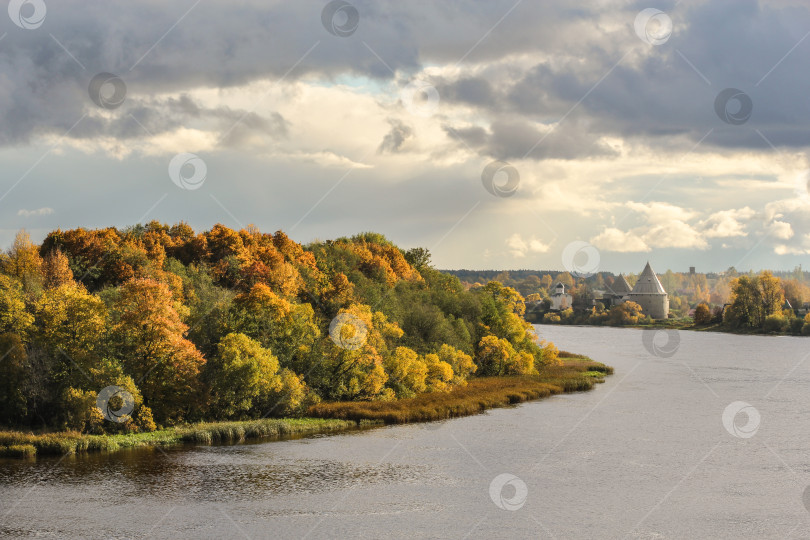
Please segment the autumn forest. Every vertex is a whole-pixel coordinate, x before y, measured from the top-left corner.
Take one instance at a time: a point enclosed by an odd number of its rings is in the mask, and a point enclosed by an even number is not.
[[[0,392],[0,424],[11,427],[78,431],[86,433],[144,432],[195,420],[239,420],[302,415],[316,403],[351,400],[389,401],[429,392],[445,392],[478,375],[536,374],[538,369],[559,363],[555,346],[539,341],[524,318],[525,302],[518,291],[495,282],[468,291],[457,278],[432,269],[428,250],[417,248],[405,252],[375,232],[300,246],[281,232],[266,234],[252,227],[237,231],[221,225],[199,233],[184,223],[169,225],[153,222],[126,228],[55,230],[36,246],[24,231],[19,233],[11,249],[0,256]],[[101,390],[111,386],[124,389],[132,399],[131,412],[118,422],[106,422],[96,403]]]

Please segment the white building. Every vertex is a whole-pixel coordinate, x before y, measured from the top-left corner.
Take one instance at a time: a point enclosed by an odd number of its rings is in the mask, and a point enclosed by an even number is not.
[[[561,311],[571,307],[574,298],[566,292],[566,288],[564,284],[559,281],[553,288],[550,297],[551,301],[551,305],[550,309],[553,311]]]

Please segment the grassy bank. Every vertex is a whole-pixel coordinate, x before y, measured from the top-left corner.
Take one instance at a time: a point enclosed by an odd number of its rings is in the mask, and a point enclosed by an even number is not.
[[[168,446],[186,443],[206,444],[219,443],[235,443],[251,439],[268,438],[278,438],[350,430],[358,427],[358,422],[329,419],[305,418],[307,419],[267,419],[251,421],[203,423],[145,433],[109,435],[85,435],[75,432],[65,432],[38,434],[9,431],[0,431],[0,457],[20,458],[49,455],[60,455],[90,452],[109,452],[129,448],[156,446]]]
[[[565,363],[561,366],[547,369],[538,376],[490,377],[473,378],[465,387],[457,387],[449,392],[421,394],[413,398],[393,401],[323,403],[309,409],[309,415],[315,417],[359,421],[379,421],[389,424],[428,421],[471,415],[492,408],[543,398],[562,393],[591,390],[596,383],[604,382],[604,376],[613,372],[612,368],[585,357],[563,352],[559,355]]]
[[[267,419],[251,421],[202,423],[144,433],[109,435],[86,435],[75,432],[66,432],[35,434],[12,431],[0,431],[0,457],[17,458],[97,452],[111,452],[128,448],[166,446],[188,443],[193,444],[233,443],[262,438],[277,439],[294,436],[345,431],[368,425],[429,421],[471,415],[489,409],[546,397],[562,393],[591,390],[596,383],[604,382],[604,376],[613,373],[612,368],[582,356],[561,352],[562,366],[547,369],[538,376],[492,377],[473,378],[465,387],[456,387],[452,391],[422,394],[410,399],[384,402],[341,402],[320,404],[311,408],[308,414],[314,418],[292,419]]]

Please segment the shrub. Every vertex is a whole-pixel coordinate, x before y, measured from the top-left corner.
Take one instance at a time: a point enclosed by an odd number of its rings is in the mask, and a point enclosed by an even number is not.
[[[696,325],[705,325],[711,323],[712,317],[709,307],[706,303],[702,303],[697,306],[694,315],[694,321]]]
[[[543,317],[543,322],[549,324],[561,323],[560,322],[561,320],[559,314],[551,312],[547,312]]]
[[[801,334],[804,335],[810,335],[810,313],[808,313],[805,317],[803,321],[803,325],[801,330]]]
[[[785,331],[789,322],[781,315],[774,314],[766,317],[763,323],[763,330],[767,333],[781,333]]]

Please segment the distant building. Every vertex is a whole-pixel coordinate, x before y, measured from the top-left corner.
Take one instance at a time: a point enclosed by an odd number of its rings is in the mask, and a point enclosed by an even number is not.
[[[690,275],[695,275],[696,271],[695,267],[690,265],[689,270]]]
[[[612,285],[608,286],[602,295],[602,302],[606,308],[622,304],[627,301],[633,301],[641,306],[643,314],[655,319],[667,319],[669,312],[669,304],[668,295],[648,262],[632,289],[625,277],[621,274],[615,279]]]
[[[631,291],[631,287],[624,276],[621,273],[614,281],[612,285],[608,286],[602,297],[605,307],[609,307],[618,305],[624,302]]]
[[[669,304],[668,295],[648,262],[632,290],[629,294],[627,299],[640,305],[643,313],[654,319],[664,319],[668,318],[669,310]]]
[[[551,301],[551,305],[550,309],[553,311],[562,311],[572,306],[573,298],[571,295],[566,292],[566,288],[564,284],[559,281],[553,288],[550,297]]]

